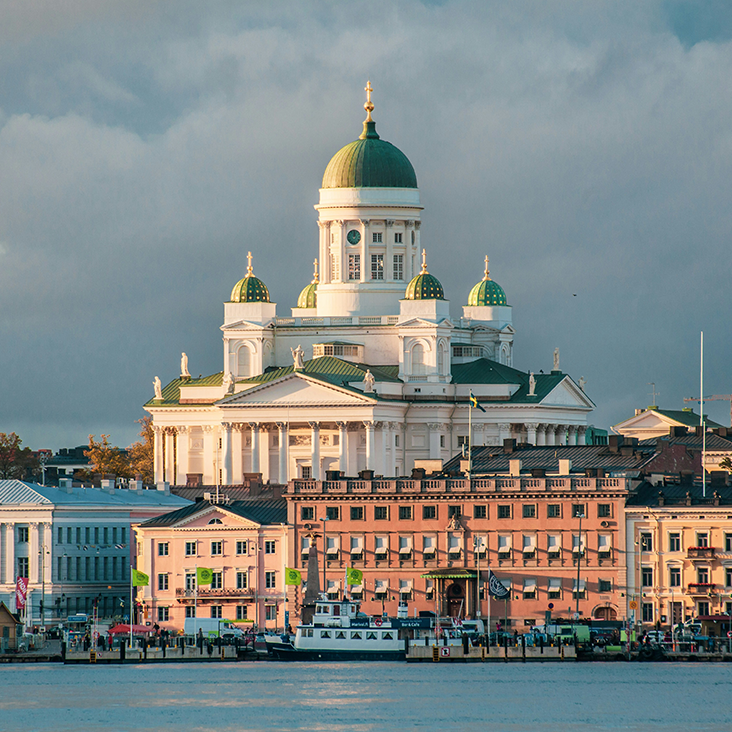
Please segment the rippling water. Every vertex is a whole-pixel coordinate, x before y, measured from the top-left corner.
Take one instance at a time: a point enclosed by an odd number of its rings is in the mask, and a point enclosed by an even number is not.
[[[680,664],[451,664],[353,663],[343,664],[223,663],[119,666],[8,665],[0,668],[0,729],[7,732],[62,731],[86,732],[126,730],[191,732],[280,730],[359,731],[410,729],[439,730],[574,731],[583,730],[732,730],[732,665]]]

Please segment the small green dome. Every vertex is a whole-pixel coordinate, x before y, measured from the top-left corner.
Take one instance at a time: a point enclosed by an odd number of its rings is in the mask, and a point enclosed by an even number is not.
[[[305,287],[301,292],[298,298],[297,304],[297,308],[313,308],[317,307],[317,288],[319,283],[318,264],[317,257],[314,261],[314,267],[313,278],[310,284]]]
[[[502,287],[495,282],[489,277],[488,262],[488,256],[485,259],[485,271],[483,280],[476,284],[470,292],[468,299],[468,306],[503,306],[507,305],[507,301],[505,293]]]
[[[426,254],[423,249],[423,259],[421,272],[410,281],[406,289],[405,295],[405,299],[410,300],[416,300],[433,299],[444,300],[444,293],[442,285],[437,278],[427,272],[426,265]]]
[[[270,302],[269,292],[267,286],[258,278],[254,276],[251,264],[252,256],[250,251],[248,254],[248,267],[246,276],[235,285],[231,293],[230,302],[239,303],[262,302]]]

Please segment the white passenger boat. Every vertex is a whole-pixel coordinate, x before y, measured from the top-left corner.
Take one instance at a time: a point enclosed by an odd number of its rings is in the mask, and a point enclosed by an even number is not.
[[[400,605],[397,617],[369,616],[359,611],[359,604],[349,600],[334,601],[322,599],[317,602],[312,622],[297,626],[295,636],[266,636],[268,653],[281,660],[404,660],[408,644],[416,643],[430,645],[435,642],[435,619],[431,617],[409,617],[407,605]],[[454,645],[462,642],[463,633],[483,632],[482,621],[460,621],[461,625],[453,627],[449,633],[441,631],[438,643]]]

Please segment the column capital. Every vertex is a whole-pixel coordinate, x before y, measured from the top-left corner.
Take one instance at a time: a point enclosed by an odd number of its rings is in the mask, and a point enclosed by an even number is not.
[[[414,224],[415,229],[418,230],[421,228],[421,221],[415,221]]]
[[[178,434],[184,434],[188,432],[190,428],[186,425],[178,425],[180,426],[176,426],[176,431],[177,429]]]
[[[258,431],[261,427],[260,423],[256,422],[247,422],[248,426],[254,431]]]
[[[161,434],[162,434],[164,428],[158,425],[152,425],[151,428],[156,435]]]
[[[583,425],[578,425],[577,424],[576,429],[579,434],[585,434],[587,429],[587,426]]]
[[[385,221],[385,226],[388,228],[390,228],[394,226],[395,222],[394,220],[388,219],[386,220]]]
[[[280,432],[284,431],[287,427],[289,423],[280,421],[275,423],[277,427]]]
[[[369,219],[362,219],[360,218],[358,219],[359,223],[363,226],[369,226],[371,222],[371,220]]]
[[[538,423],[524,423],[524,427],[528,430],[536,430],[539,428],[540,424]]]
[[[483,423],[473,423],[472,428],[474,432],[483,432],[485,429],[486,425]]]
[[[312,430],[319,430],[320,428],[320,422],[316,421],[308,421],[308,424]]]
[[[201,428],[204,433],[209,433],[213,432],[213,428],[214,429],[212,425],[203,425]]]
[[[233,427],[234,429],[234,424],[230,422],[223,422],[222,421],[221,426],[226,431],[231,431]]]
[[[372,430],[374,429],[376,425],[376,421],[370,421],[364,420],[363,423],[364,427],[368,430]]]

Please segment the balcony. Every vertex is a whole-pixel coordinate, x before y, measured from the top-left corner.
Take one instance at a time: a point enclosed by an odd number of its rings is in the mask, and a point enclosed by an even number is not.
[[[716,586],[714,583],[689,583],[688,588],[688,595],[702,595],[707,596],[711,594],[714,590]]]
[[[716,551],[714,547],[707,547],[700,546],[696,547],[689,547],[687,550],[687,558],[692,560],[697,559],[702,559],[707,560],[714,559]]]
[[[193,589],[189,590],[181,588],[176,588],[176,597],[180,599],[188,599],[193,600],[196,596],[199,600],[203,599],[222,598],[250,598],[254,597],[254,591],[251,589],[223,589],[199,588],[197,592]]]

